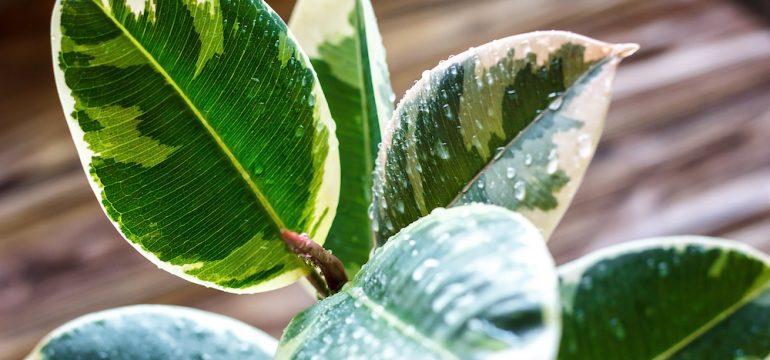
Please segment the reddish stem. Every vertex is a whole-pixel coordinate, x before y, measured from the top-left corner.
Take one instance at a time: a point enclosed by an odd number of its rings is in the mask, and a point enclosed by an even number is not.
[[[281,231],[282,238],[291,251],[310,263],[321,271],[325,285],[319,283],[317,276],[314,278],[311,273],[310,282],[316,288],[320,296],[323,297],[337,293],[348,280],[344,267],[340,260],[321,246],[312,241],[307,234],[301,234],[285,229]]]

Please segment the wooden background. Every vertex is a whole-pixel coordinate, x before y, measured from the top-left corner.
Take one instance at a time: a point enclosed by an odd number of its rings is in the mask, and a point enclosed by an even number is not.
[[[400,95],[422,72],[452,54],[503,36],[540,29],[567,29],[611,42],[638,42],[643,49],[623,63],[616,80],[615,95],[603,140],[573,205],[550,244],[559,263],[606,245],[643,237],[683,233],[721,236],[736,239],[770,252],[770,31],[767,0],[754,2],[755,7],[729,0],[581,0],[375,0],[396,91]],[[19,359],[46,333],[63,322],[92,311],[136,303],[164,303],[191,306],[223,313],[256,325],[278,337],[292,315],[312,302],[298,287],[250,296],[230,295],[190,284],[157,269],[127,245],[105,218],[87,184],[65,124],[53,84],[48,31],[52,0],[0,0],[0,359]],[[290,13],[290,2],[270,1],[284,17]]]

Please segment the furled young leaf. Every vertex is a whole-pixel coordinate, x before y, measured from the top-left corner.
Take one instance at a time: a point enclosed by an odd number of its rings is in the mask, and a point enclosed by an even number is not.
[[[352,282],[341,292],[328,298],[297,316],[285,331],[280,343],[277,358],[306,359],[384,359],[388,358],[409,359],[551,359],[556,356],[559,333],[557,281],[553,262],[537,229],[523,217],[499,207],[479,204],[447,210],[439,210],[404,229],[385,246],[379,249]]]
[[[382,243],[405,226],[436,208],[476,202],[496,204],[521,213],[535,224],[547,239],[565,211],[581,180],[600,136],[610,97],[611,84],[618,62],[636,49],[636,45],[613,45],[565,32],[551,31],[512,36],[462,53],[423,73],[423,78],[413,86],[398,105],[379,154],[374,190],[377,242]]]
[[[283,228],[305,233],[322,243],[334,218],[339,190],[339,161],[334,126],[314,72],[279,17],[262,0],[59,0],[53,14],[52,39],[57,84],[69,126],[94,190],[111,220],[136,249],[162,268],[191,281],[233,292],[255,292],[283,286],[306,274],[305,265],[284,247],[279,231]]]
[[[563,309],[563,333],[559,358],[566,359],[764,359],[770,356],[770,258],[742,244],[701,237],[678,237],[638,241],[606,249],[559,268]]]
[[[117,360],[184,359],[272,359],[276,346],[275,339],[255,328],[236,320],[216,314],[183,307],[159,305],[137,305],[108,310],[90,314],[71,321],[54,330],[41,341],[26,359],[31,360],[109,359]]]
[[[290,22],[290,28],[310,58],[328,102],[331,113],[337,125],[337,136],[340,142],[341,180],[341,191],[338,211],[325,245],[344,263],[348,274],[351,278],[368,259],[374,243],[368,211],[371,201],[372,175],[381,130],[390,119],[393,111],[393,94],[390,84],[384,50],[373,11],[369,0],[300,0],[296,6]]]

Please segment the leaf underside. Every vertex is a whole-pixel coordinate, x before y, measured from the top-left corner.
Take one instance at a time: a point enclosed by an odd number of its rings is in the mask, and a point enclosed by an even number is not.
[[[345,265],[348,276],[352,278],[369,257],[374,241],[368,210],[371,203],[372,173],[380,137],[380,129],[391,117],[393,110],[393,94],[390,84],[383,45],[369,0],[301,0],[295,7],[290,23],[290,28],[310,58],[328,102],[331,113],[337,126],[336,133],[340,143],[341,181],[341,192],[338,210],[325,244]]]
[[[163,359],[244,359],[265,360],[272,359],[276,346],[276,340],[257,329],[236,320],[215,314],[193,309],[175,306],[153,305],[138,305],[108,310],[83,316],[59,327],[46,337],[27,358],[28,360],[41,359],[52,360],[89,359],[140,360]]]
[[[611,81],[619,60],[634,51],[634,45],[611,45],[566,32],[533,32],[498,40],[455,56],[423,74],[423,78],[408,92],[395,111],[394,119],[379,154],[374,191],[377,242],[381,244],[402,228],[436,208],[479,202],[499,205],[521,213],[535,224],[547,239],[571,200],[591,158],[602,129],[609,99]]]
[[[105,210],[122,234],[144,255],[164,269],[189,280],[233,292],[254,292],[284,286],[306,273],[305,266],[283,246],[279,231],[283,228],[307,233],[319,242],[324,239],[335,213],[339,180],[338,156],[331,117],[309,62],[297,47],[280,18],[261,0],[158,0],[154,1],[96,0],[60,0],[54,12],[52,30],[57,85],[73,136],[94,189]]]
[[[556,276],[552,260],[538,231],[523,217],[498,207],[486,205],[474,205],[448,210],[439,210],[404,229],[384,247],[378,249],[354,280],[341,291],[298,315],[286,329],[280,343],[277,358],[305,359],[318,358],[339,359],[360,358],[449,359],[482,359],[497,355],[501,358],[546,359],[556,356],[559,328]]]
[[[563,331],[559,358],[564,359],[762,359],[770,357],[770,259],[744,245],[715,239],[695,237],[678,237],[639,241],[604,250],[559,268],[563,309]]]

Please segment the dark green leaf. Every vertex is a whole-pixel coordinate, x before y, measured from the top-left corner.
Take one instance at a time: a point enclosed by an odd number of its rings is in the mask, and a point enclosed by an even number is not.
[[[393,110],[393,98],[385,56],[375,17],[369,0],[300,0],[296,6],[289,26],[310,58],[327,99],[331,113],[337,125],[337,136],[340,142],[340,159],[342,168],[340,201],[338,211],[325,246],[332,251],[345,265],[349,278],[353,276],[368,259],[374,243],[368,211],[371,201],[372,173],[380,137],[380,131],[391,118]]]
[[[632,242],[603,250],[559,268],[563,309],[563,334],[559,358],[566,359],[763,359],[770,355],[770,258],[742,244],[707,238],[691,237],[676,237]]]

